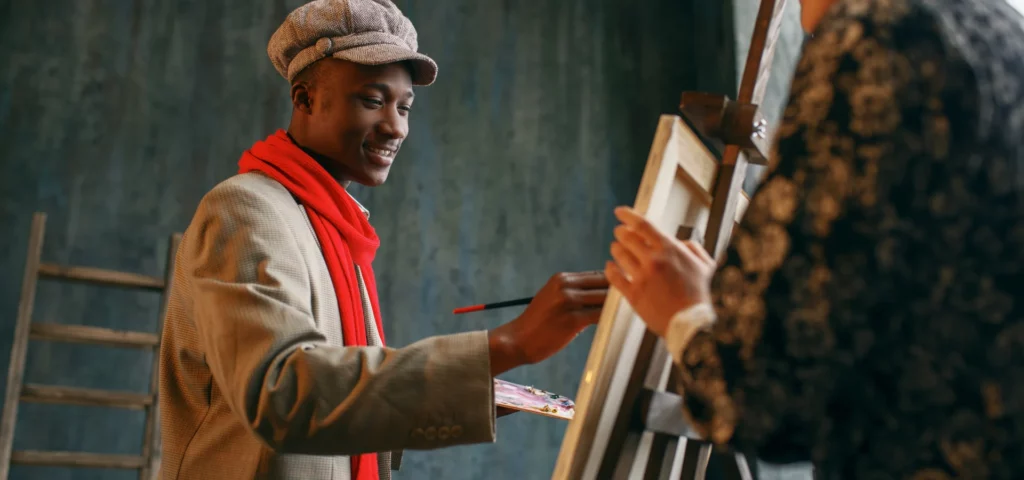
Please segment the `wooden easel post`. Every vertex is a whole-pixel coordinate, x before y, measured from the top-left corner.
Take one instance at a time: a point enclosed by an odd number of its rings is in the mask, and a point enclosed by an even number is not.
[[[737,203],[737,195],[742,189],[748,163],[767,164],[766,156],[768,136],[767,123],[758,111],[766,90],[779,34],[781,30],[781,18],[787,0],[762,0],[760,6],[736,103],[724,98],[721,119],[717,128],[706,133],[723,141],[726,145],[719,171],[704,245],[715,258],[719,259],[731,235],[732,222],[722,220],[733,218]],[[685,116],[687,109],[687,94],[684,94],[680,107]]]

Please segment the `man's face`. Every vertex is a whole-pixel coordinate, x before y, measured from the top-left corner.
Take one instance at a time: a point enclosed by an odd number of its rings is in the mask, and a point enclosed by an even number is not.
[[[408,117],[413,101],[411,74],[403,64],[367,66],[329,58],[320,61],[312,78],[302,86],[303,81],[297,81],[292,90],[293,105],[309,117],[305,121],[307,128],[301,145],[323,156],[332,164],[325,165],[332,175],[342,181],[352,181],[369,186],[378,186],[384,182],[403,141],[409,133]],[[309,100],[302,101],[304,88]]]

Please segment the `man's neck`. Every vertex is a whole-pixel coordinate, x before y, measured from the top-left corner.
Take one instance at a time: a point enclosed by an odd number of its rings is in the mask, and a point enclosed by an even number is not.
[[[346,180],[343,176],[336,173],[332,167],[333,163],[329,158],[314,151],[304,146],[292,135],[291,131],[286,130],[286,133],[289,139],[297,146],[306,153],[325,169],[341,186],[343,189],[347,189],[351,182],[351,180]]]

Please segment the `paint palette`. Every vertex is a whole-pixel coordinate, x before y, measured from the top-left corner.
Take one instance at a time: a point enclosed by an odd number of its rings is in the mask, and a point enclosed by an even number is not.
[[[575,412],[575,405],[573,401],[566,397],[529,386],[517,384],[498,379],[494,380],[496,405],[514,410],[518,410],[566,420],[572,419]]]

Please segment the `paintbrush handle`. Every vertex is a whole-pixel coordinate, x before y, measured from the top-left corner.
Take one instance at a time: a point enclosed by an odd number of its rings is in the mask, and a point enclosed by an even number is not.
[[[527,305],[533,300],[533,297],[528,297],[517,299],[492,303],[475,305],[457,308],[453,310],[453,314],[460,314],[479,311],[501,308],[512,306]]]

